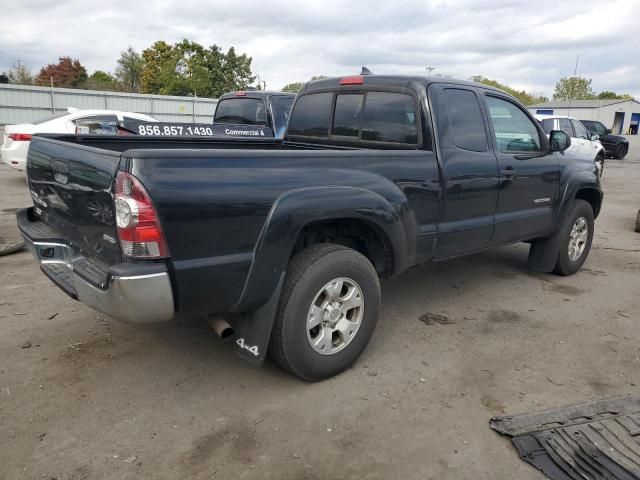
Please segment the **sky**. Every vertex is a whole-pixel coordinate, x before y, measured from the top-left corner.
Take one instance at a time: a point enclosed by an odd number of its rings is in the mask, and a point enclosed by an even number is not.
[[[121,51],[130,46],[140,52],[158,39],[173,43],[184,38],[209,46],[215,43],[225,50],[231,46],[253,58],[253,69],[270,89],[279,89],[287,83],[307,80],[313,75],[339,76],[359,73],[362,65],[379,74],[426,74],[425,66],[436,67],[431,73],[465,79],[479,74],[519,89],[551,97],[556,82],[562,77],[572,75],[579,55],[577,74],[591,79],[594,91],[610,90],[640,98],[640,51],[637,31],[640,26],[640,0],[539,0],[535,2],[512,0],[410,0],[381,1],[289,0],[236,1],[168,0],[91,2],[80,0],[3,0],[0,15],[0,72],[9,70],[18,59],[36,72],[44,65],[56,62],[59,56],[77,57],[90,73],[98,69],[112,72]]]

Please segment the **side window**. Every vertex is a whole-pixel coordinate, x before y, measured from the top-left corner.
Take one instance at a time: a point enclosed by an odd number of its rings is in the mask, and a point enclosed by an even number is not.
[[[118,121],[116,116],[103,115],[105,116],[95,116],[83,117],[73,120],[76,127],[76,132],[80,134],[116,135],[118,132],[117,128],[118,126]]]
[[[291,113],[291,117],[289,123],[288,135],[294,135],[318,137],[327,137],[329,129],[332,98],[332,93],[320,93],[316,94],[304,95],[298,99]]]
[[[361,138],[363,140],[400,143],[417,145],[418,137],[415,112],[416,108],[415,103],[411,96],[401,93],[377,92],[368,92],[366,96]]]
[[[560,118],[558,119],[559,123],[559,129],[564,132],[571,137],[575,137],[575,135],[572,125],[571,127],[571,122],[566,118]]]
[[[543,119],[541,123],[544,131],[548,136],[553,129],[554,131],[554,119],[552,118]]]
[[[606,135],[606,128],[602,123],[598,122],[592,122],[594,126],[594,131],[598,133],[600,135]]]
[[[449,126],[454,143],[458,148],[478,152],[485,152],[488,148],[485,128],[479,104],[475,94],[472,91],[459,89],[444,89],[444,97],[449,120]]]
[[[571,120],[571,122],[576,133],[576,137],[578,138],[582,138],[586,139],[589,138],[588,133],[586,129],[580,122],[575,120]]]
[[[539,151],[541,147],[540,142],[539,132],[536,126],[530,118],[517,106],[513,103],[507,100],[491,96],[486,96],[486,100],[488,107],[495,134],[496,142],[498,149],[502,152],[532,152]]]
[[[335,110],[332,131],[332,135],[355,137],[359,137],[359,133],[361,128],[362,110],[364,95],[360,94],[339,94],[336,98]]]

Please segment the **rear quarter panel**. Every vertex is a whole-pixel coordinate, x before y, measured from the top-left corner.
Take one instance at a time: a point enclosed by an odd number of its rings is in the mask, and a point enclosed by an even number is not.
[[[160,217],[169,245],[180,311],[215,313],[251,308],[268,299],[277,282],[268,277],[256,287],[260,292],[249,301],[238,304],[255,257],[257,244],[275,201],[292,191],[316,187],[337,186],[354,187],[375,193],[384,199],[402,224],[408,244],[403,247],[402,255],[409,258],[416,254],[416,233],[419,229],[410,202],[421,206],[423,218],[430,216],[434,224],[437,216],[438,192],[432,181],[438,178],[436,160],[431,152],[415,151],[330,150],[308,151],[283,150],[191,151],[138,152],[127,161],[129,170],[140,179],[150,193]],[[281,213],[278,217],[279,227],[295,240],[292,231],[300,227],[294,218]],[[322,219],[322,212],[315,207],[308,220]],[[278,278],[283,264],[280,260],[273,269],[273,278]],[[292,212],[302,197],[286,200]],[[276,255],[283,256],[286,264],[290,251],[277,251]],[[313,198],[314,205],[322,204],[322,198]],[[347,208],[344,215],[355,216]],[[326,197],[327,210],[332,198]]]

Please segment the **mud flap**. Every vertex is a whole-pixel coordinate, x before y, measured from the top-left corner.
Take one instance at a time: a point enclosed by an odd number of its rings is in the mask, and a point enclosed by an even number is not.
[[[497,417],[491,420],[491,428],[502,434],[510,437],[521,458],[546,474],[549,478],[557,480],[592,479],[640,479],[640,397],[634,396],[576,405],[543,412],[537,414]]]
[[[550,237],[543,240],[538,240],[531,243],[528,259],[528,267],[533,270],[546,273],[550,273],[554,270],[560,250],[561,238],[562,229]]]
[[[278,306],[281,291],[285,276],[285,272],[283,272],[280,277],[278,284],[272,296],[265,305],[254,311],[238,317],[233,321],[234,333],[234,350],[239,356],[253,365],[260,366],[264,361],[268,348],[271,334]]]

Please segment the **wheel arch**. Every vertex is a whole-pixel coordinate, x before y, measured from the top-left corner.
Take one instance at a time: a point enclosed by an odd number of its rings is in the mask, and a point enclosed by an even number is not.
[[[328,229],[338,230],[339,235],[332,236],[344,245],[344,238],[353,239],[354,235],[344,235],[345,229],[357,235],[365,233],[370,243],[363,249],[355,248],[368,257],[382,274],[389,275],[404,268],[403,259],[407,258],[407,243],[403,221],[398,209],[378,193],[358,187],[327,186],[296,189],[287,192],[278,197],[271,209],[254,250],[252,264],[241,295],[232,310],[238,312],[252,310],[259,307],[269,299],[281,274],[285,270],[291,256],[305,244],[300,239],[309,238],[309,233],[317,234]],[[384,259],[381,259],[378,247],[382,248]]]
[[[578,189],[575,194],[574,199],[579,199],[587,201],[591,206],[593,210],[595,219],[599,215],[602,204],[602,192],[596,188],[590,187],[583,187]]]

